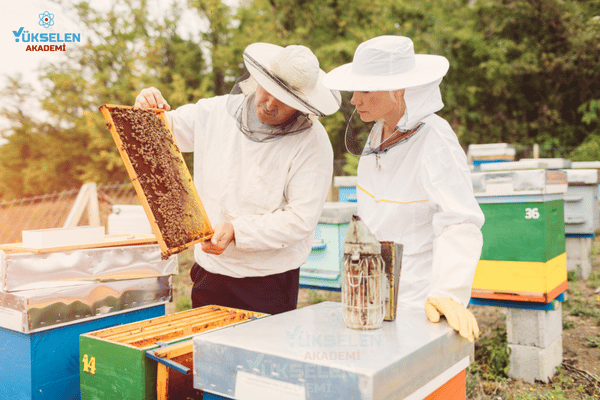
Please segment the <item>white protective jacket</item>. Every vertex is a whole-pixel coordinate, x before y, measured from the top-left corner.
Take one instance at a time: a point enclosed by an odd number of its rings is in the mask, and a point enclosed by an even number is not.
[[[484,222],[484,216],[474,196],[466,156],[449,124],[434,113],[443,107],[437,81],[426,89],[406,89],[407,117],[400,120],[400,127],[413,127],[419,122],[426,123],[416,133],[384,152],[361,157],[358,168],[357,189],[358,214],[379,241],[393,241],[404,245],[398,303],[398,307],[423,310],[427,297],[450,297],[466,306],[469,302],[475,270],[481,254],[482,244],[481,226]],[[376,125],[369,139],[374,148],[381,133],[380,126]]]
[[[267,142],[255,142],[246,138],[236,125],[236,120],[228,114],[226,104],[228,95],[201,100],[166,113],[181,152],[194,152],[194,181],[212,227],[222,221],[232,222],[236,238],[221,255],[204,254],[199,243],[195,249],[195,260],[209,272],[235,277],[264,276],[283,272],[300,267],[306,260],[311,250],[316,225],[321,214],[332,179],[333,169],[333,151],[327,134],[321,123],[314,119],[312,127],[303,132]]]

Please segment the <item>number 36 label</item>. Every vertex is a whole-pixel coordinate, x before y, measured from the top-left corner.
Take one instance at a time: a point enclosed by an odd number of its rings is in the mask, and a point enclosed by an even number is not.
[[[538,209],[539,208],[526,208],[525,218],[528,219],[538,219],[540,216]]]

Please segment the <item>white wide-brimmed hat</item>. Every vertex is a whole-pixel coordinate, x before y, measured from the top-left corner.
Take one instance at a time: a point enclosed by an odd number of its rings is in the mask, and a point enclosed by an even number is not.
[[[327,88],[345,91],[375,91],[404,89],[428,84],[445,76],[449,68],[449,62],[445,57],[436,55],[415,54],[412,39],[401,36],[381,36],[369,40],[359,45],[354,55],[353,62],[336,68],[327,74],[323,82]]]
[[[327,89],[322,83],[325,73],[320,69],[318,60],[311,50],[304,46],[294,45],[283,47],[267,43],[255,43],[248,46],[243,53],[243,57],[245,65],[252,77],[270,94],[287,105],[301,112],[321,116],[330,115],[337,111],[341,104],[341,97],[338,91]]]

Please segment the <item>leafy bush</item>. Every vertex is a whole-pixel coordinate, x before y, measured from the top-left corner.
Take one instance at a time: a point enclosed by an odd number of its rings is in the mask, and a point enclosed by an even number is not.
[[[476,342],[475,347],[475,363],[477,363],[479,372],[484,379],[496,380],[508,378],[509,361],[510,351],[507,345],[507,335],[505,327],[493,328],[489,336],[483,333]]]

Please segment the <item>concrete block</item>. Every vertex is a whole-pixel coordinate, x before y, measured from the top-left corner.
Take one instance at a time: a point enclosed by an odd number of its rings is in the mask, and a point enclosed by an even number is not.
[[[516,378],[521,379],[530,383],[537,381],[548,383],[556,372],[556,368],[562,364],[562,337],[560,337],[545,348],[541,348],[533,346],[527,346],[512,344],[507,345],[511,351],[509,362],[509,371],[508,373],[511,378]]]
[[[555,310],[538,310],[514,308],[507,308],[507,318],[506,322],[507,330],[507,340],[509,344],[528,346],[534,346],[540,348],[547,348],[558,338],[562,336],[562,302],[555,302]]]
[[[576,271],[578,279],[588,279],[591,269],[591,263],[590,258],[591,256],[592,238],[573,238],[567,237],[566,240],[565,246],[567,258],[567,271]]]

